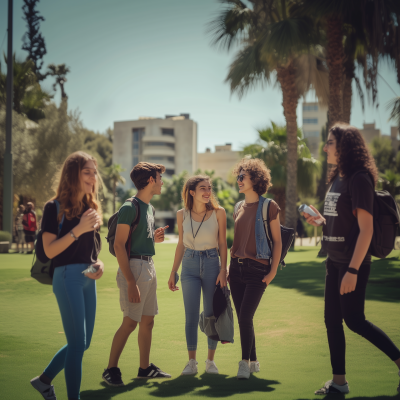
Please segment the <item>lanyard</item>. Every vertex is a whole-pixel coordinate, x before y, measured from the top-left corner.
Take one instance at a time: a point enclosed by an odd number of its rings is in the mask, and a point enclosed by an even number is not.
[[[196,234],[194,234],[193,229],[192,219],[191,214],[191,209],[190,211],[191,227],[192,231],[193,239],[195,239],[198,233],[200,228],[201,228],[202,224],[204,221],[205,217],[207,213],[207,209],[206,211],[201,222],[199,227],[196,232]]]

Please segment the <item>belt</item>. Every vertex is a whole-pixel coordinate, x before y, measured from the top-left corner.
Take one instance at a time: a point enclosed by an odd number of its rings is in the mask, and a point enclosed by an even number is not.
[[[130,255],[130,259],[139,259],[147,261],[151,261],[152,260],[152,256],[147,256],[141,255],[143,256],[137,255]]]

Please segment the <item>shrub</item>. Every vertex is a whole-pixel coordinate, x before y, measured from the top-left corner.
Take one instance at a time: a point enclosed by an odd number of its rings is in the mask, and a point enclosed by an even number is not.
[[[227,246],[229,250],[232,247],[234,234],[234,230],[232,229],[231,229],[227,231]]]
[[[0,231],[0,242],[8,242],[6,241],[11,242],[12,240],[12,235],[8,232],[4,231]]]
[[[108,226],[109,217],[110,219],[111,215],[107,213],[104,213],[103,216],[103,228],[104,226],[106,230]]]

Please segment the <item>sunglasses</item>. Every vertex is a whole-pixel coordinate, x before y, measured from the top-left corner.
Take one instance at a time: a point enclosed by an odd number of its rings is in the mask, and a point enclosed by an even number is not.
[[[245,176],[244,174],[241,174],[237,176],[237,182],[243,182],[243,180]]]

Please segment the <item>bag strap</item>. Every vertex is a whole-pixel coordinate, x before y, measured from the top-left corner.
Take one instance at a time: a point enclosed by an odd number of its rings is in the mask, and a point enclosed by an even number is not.
[[[126,200],[129,201],[135,206],[136,214],[136,216],[134,220],[133,220],[131,224],[127,242],[126,243],[126,249],[128,257],[129,260],[130,256],[131,244],[132,234],[140,220],[140,207],[138,201],[135,196],[132,197]],[[153,207],[153,213],[155,212]]]
[[[269,232],[269,212],[271,201],[271,199],[267,198],[265,198],[262,208],[262,215],[266,236],[272,251],[272,247],[273,243],[270,237]]]

